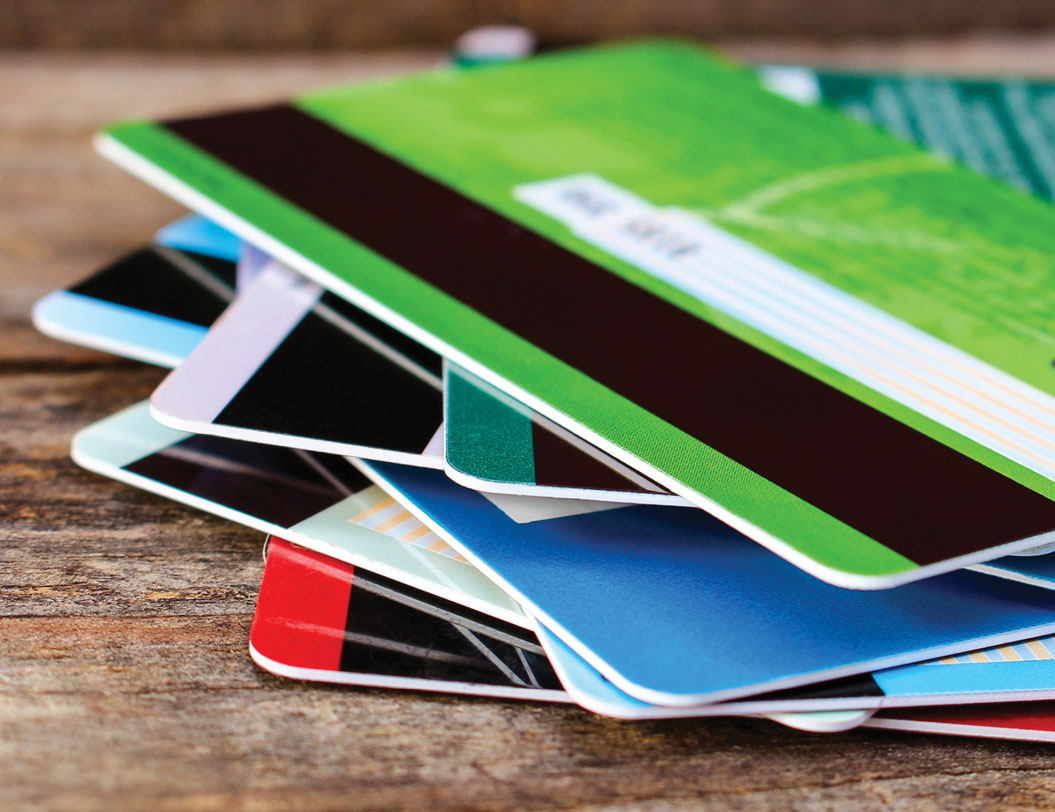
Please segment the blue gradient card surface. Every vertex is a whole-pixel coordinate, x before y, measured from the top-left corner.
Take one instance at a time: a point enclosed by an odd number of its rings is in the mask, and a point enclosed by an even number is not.
[[[879,708],[1044,700],[1055,698],[1055,638],[1050,636],[910,665],[903,666],[785,691],[757,695],[717,705],[701,706],[700,711],[722,708],[725,712],[749,714],[825,710],[874,710]],[[536,633],[567,692],[582,706],[597,713],[627,719],[662,718],[689,714],[692,709],[677,709],[643,703],[620,690],[543,626]]]
[[[578,654],[623,691],[644,702],[676,706],[703,704],[808,684],[1055,632],[1055,612],[1046,591],[973,573],[957,572],[881,592],[851,591],[825,584],[762,548],[702,511],[638,506],[518,524],[484,496],[451,483],[442,473],[383,463],[360,463],[363,469],[507,591]],[[749,648],[751,656],[730,656]]]

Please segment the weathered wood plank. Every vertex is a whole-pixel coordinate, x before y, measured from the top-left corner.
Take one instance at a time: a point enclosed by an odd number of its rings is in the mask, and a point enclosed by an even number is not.
[[[572,708],[297,685],[260,673],[246,657],[246,637],[261,568],[260,535],[78,470],[66,455],[76,429],[149,394],[163,372],[37,337],[28,325],[27,308],[36,297],[137,244],[179,209],[91,154],[87,134],[108,118],[270,98],[305,85],[431,62],[433,54],[368,61],[328,57],[205,60],[114,57],[102,59],[0,57],[0,320],[0,809],[122,810],[454,809],[853,810],[955,808],[964,810],[1046,808],[1055,784],[1051,750],[1043,746],[860,732],[834,737],[800,734],[757,719],[628,724],[604,720]]]
[[[227,0],[221,4],[189,0],[95,0],[91,4],[75,0],[1,0],[0,5],[0,47],[168,49],[178,51],[385,48],[413,45],[446,45],[470,26],[499,23],[527,25],[549,40],[568,41],[627,36],[644,31],[670,33],[711,38],[795,36],[822,39],[854,37],[899,37],[957,33],[973,29],[1033,30],[1053,24],[1048,0],[1003,0],[994,3],[975,0],[921,0],[893,2],[878,0],[712,0],[635,2],[631,0],[489,0],[403,0],[397,3],[338,0],[291,3],[280,0]]]

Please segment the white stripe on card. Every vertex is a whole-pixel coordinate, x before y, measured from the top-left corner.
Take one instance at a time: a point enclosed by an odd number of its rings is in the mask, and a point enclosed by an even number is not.
[[[1055,478],[1055,399],[1037,389],[684,210],[658,207],[594,175],[578,175],[516,187],[516,198],[567,224],[577,236],[886,396],[1042,475]],[[894,160],[845,170],[863,175],[901,171]]]

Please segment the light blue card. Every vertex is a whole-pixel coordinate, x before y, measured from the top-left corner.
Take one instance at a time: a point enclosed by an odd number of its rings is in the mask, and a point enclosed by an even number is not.
[[[233,262],[238,262],[242,244],[238,237],[209,220],[198,215],[191,214],[160,229],[155,236],[156,242],[165,246],[215,257]]]
[[[33,311],[33,323],[43,333],[62,340],[168,368],[176,367],[201,340],[207,331],[206,327],[63,290],[52,292],[37,302]]]
[[[757,545],[704,512],[679,508],[636,506],[519,524],[482,495],[454,484],[441,473],[382,463],[360,463],[363,469],[480,568],[619,689],[642,702],[682,707],[721,701],[828,680],[1055,632],[1055,611],[1048,592],[970,572],[953,573],[885,591],[850,591],[823,583]]]
[[[166,367],[174,367],[183,361],[233,299],[236,291],[236,262],[212,254],[155,244],[122,256],[96,273],[64,290],[54,291],[37,302],[33,309],[33,323],[44,333],[59,339]],[[213,227],[202,231],[206,237],[217,230]]]

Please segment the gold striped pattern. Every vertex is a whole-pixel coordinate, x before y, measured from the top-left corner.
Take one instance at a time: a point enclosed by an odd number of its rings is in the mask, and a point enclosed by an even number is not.
[[[940,665],[949,665],[996,662],[1015,662],[1045,660],[1055,660],[1055,637],[1045,637],[1012,644],[1006,644],[998,647],[970,652],[959,655],[951,655],[923,664]]]
[[[441,556],[463,562],[467,562],[460,554],[378,487],[372,486],[356,496],[358,500],[367,504],[360,512],[348,520],[349,522],[384,534],[400,541]]]
[[[352,517],[349,521],[355,524],[363,524],[371,517],[383,510],[395,505],[395,501],[392,497],[387,497],[375,503],[354,517]]]

